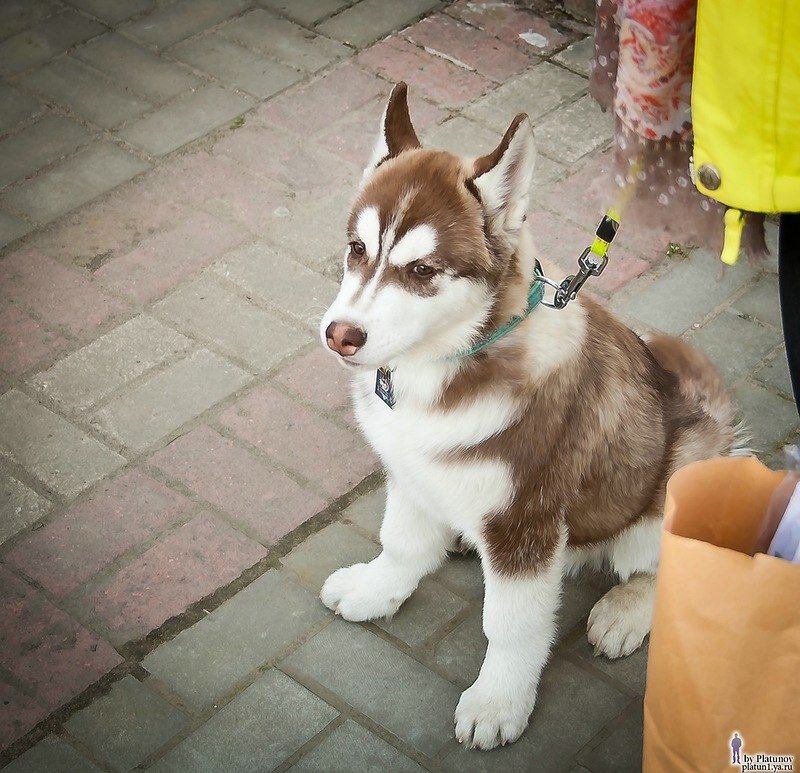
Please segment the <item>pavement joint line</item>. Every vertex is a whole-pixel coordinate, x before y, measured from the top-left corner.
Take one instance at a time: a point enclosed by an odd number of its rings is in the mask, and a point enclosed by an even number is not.
[[[585,744],[573,755],[573,759],[578,763],[588,768],[588,761],[586,761],[586,755],[598,747],[626,722],[630,715],[641,711],[639,705],[642,697],[634,698],[616,715],[612,718]]]
[[[578,667],[616,690],[626,696],[633,699],[640,697],[637,692],[600,669],[594,667],[592,663],[571,650],[561,648],[555,655]],[[649,637],[645,640],[649,643]]]
[[[304,756],[315,749],[349,719],[340,713],[333,720],[320,731],[307,741],[281,764],[274,768],[273,773],[284,773],[289,769]]]
[[[446,621],[432,632],[424,641],[419,649],[426,653],[427,656],[433,658],[436,646],[449,634],[467,620],[477,614],[481,614],[483,605],[482,602],[475,599],[464,599],[468,601],[468,606],[458,612],[450,619]],[[443,587],[448,587],[443,583],[441,583]],[[436,582],[440,582],[437,578]],[[448,588],[451,592],[455,592]]]

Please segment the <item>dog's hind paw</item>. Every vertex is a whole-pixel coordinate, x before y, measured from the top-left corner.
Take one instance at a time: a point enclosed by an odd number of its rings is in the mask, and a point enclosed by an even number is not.
[[[533,705],[533,701],[524,700],[522,695],[519,700],[500,696],[490,687],[485,687],[479,679],[462,694],[455,712],[455,734],[458,741],[468,747],[484,750],[488,750],[500,745],[505,745],[516,741],[525,730]]]
[[[367,564],[363,563],[340,569],[329,576],[323,586],[319,596],[324,605],[346,620],[356,622],[371,620],[391,616],[396,612],[413,590],[399,587],[395,578],[389,577],[374,562]]]
[[[609,591],[594,605],[587,622],[587,639],[594,648],[595,655],[602,655],[614,659],[629,655],[641,645],[651,628],[653,608],[654,576],[649,575],[640,575],[627,582],[616,586]]]

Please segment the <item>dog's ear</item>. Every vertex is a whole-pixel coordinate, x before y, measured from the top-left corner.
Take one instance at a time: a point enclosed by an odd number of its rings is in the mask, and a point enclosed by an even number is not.
[[[490,153],[474,160],[473,181],[479,192],[484,207],[491,224],[513,235],[521,228],[527,211],[536,157],[536,153],[532,128],[527,114],[520,114],[515,117],[498,146]]]
[[[383,161],[396,156],[405,150],[422,147],[412,125],[407,102],[407,85],[403,82],[399,82],[392,91],[386,108],[383,114],[378,138],[370,160],[364,171],[364,179],[370,176],[377,166]]]

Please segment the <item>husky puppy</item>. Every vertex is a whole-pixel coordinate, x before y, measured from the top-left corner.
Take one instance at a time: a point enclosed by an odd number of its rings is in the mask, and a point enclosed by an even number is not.
[[[635,651],[649,632],[666,480],[687,462],[730,453],[734,442],[733,413],[720,376],[705,355],[666,335],[644,341],[595,302],[582,295],[560,311],[539,304],[512,330],[478,352],[463,354],[527,310],[536,254],[525,223],[535,158],[534,140],[527,116],[518,114],[495,150],[475,160],[421,147],[409,116],[405,84],[398,84],[389,99],[377,141],[349,219],[342,288],[321,322],[321,340],[352,374],[356,420],[386,467],[388,495],[381,533],[382,553],[373,561],[336,570],[324,584],[321,601],[348,621],[366,621],[394,614],[426,575],[439,568],[457,537],[474,546],[480,556],[485,585],[483,624],[489,646],[478,678],[462,695],[454,714],[457,740],[480,750],[515,741],[524,730],[535,704],[539,680],[553,643],[563,575],[587,563],[608,565],[620,582],[598,601],[588,619],[588,639],[598,653],[614,659]]]

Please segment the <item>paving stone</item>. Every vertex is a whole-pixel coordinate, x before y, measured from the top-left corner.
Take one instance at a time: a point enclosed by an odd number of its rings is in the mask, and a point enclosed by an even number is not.
[[[457,64],[473,70],[486,77],[501,83],[525,69],[534,60],[533,49],[529,53],[506,43],[480,30],[462,23],[444,14],[436,14],[421,21],[403,32],[402,36],[416,44]]]
[[[66,11],[47,17],[34,26],[7,39],[0,43],[0,75],[4,76],[11,75],[44,63],[74,45],[86,41],[108,30],[105,26],[71,10]]]
[[[156,311],[166,317],[191,334],[212,342],[226,354],[241,359],[258,372],[267,370],[308,342],[308,335],[302,331],[287,325],[242,297],[235,294],[207,277],[203,277],[180,288],[155,306]],[[225,325],[220,325],[219,320],[225,320]]]
[[[432,756],[453,736],[452,715],[458,698],[458,689],[428,669],[360,626],[336,620],[284,660],[282,665],[323,685],[359,711],[424,753]],[[391,690],[392,700],[386,701],[387,690]]]
[[[575,72],[588,78],[590,76],[592,60],[595,52],[595,45],[593,37],[585,37],[578,41],[569,45],[563,50],[553,56],[553,60],[567,67]]]
[[[248,0],[181,0],[166,5],[159,3],[154,11],[122,27],[125,34],[162,48],[173,44],[240,13],[250,4]]]
[[[302,25],[311,26],[348,5],[351,0],[260,0],[260,4]]]
[[[20,374],[32,368],[45,357],[50,356],[67,346],[67,341],[62,336],[46,327],[29,315],[5,302],[0,304],[0,369],[10,373]]]
[[[248,382],[251,376],[244,371],[202,348],[188,357],[169,366],[115,399],[93,414],[92,423],[130,448],[140,451],[178,428]]]
[[[781,336],[777,331],[771,330],[754,321],[744,319],[731,311],[723,311],[702,327],[691,332],[687,339],[689,343],[705,351],[720,370],[726,382],[730,383],[750,373],[782,340]]]
[[[62,773],[101,773],[99,769],[70,745],[56,736],[49,735],[4,768],[4,773],[43,773],[47,771]]]
[[[304,584],[318,594],[324,582],[331,573],[340,568],[372,560],[380,551],[379,546],[362,536],[350,526],[342,523],[336,522],[308,537],[281,560],[282,565],[298,576]]]
[[[192,505],[190,501],[135,468],[99,486],[89,496],[72,505],[61,515],[28,535],[6,554],[6,560],[29,576],[55,598],[64,598],[127,551],[151,539],[190,512]]]
[[[160,681],[165,684],[194,710],[203,711],[215,705],[251,673],[273,659],[288,646],[330,615],[317,598],[276,570],[270,570],[200,621],[156,649],[144,659],[143,666]]]
[[[559,108],[537,125],[535,131],[537,146],[542,152],[563,163],[572,163],[588,153],[607,144],[611,140],[613,119],[610,113],[603,113],[592,97],[585,96],[573,103]]]
[[[150,768],[154,771],[180,771],[195,770],[227,772],[232,771],[272,770],[337,717],[337,712],[307,690],[273,668],[251,685],[191,735]],[[237,739],[235,744],[229,743],[232,738]]]
[[[351,404],[350,373],[319,345],[307,354],[301,355],[282,367],[274,377],[275,381],[283,385],[293,393],[314,406],[318,410],[325,412],[342,412]]]
[[[423,139],[425,144],[467,157],[477,157],[491,152],[500,142],[502,135],[459,115],[435,127],[425,135]]]
[[[123,660],[110,645],[93,634],[51,603],[38,591],[24,584],[0,566],[0,618],[3,634],[0,638],[0,666],[13,676],[49,713],[81,692]]]
[[[481,613],[476,612],[460,624],[435,645],[434,654],[434,660],[450,678],[458,681],[465,687],[472,683],[478,675],[482,664],[487,646],[487,641],[483,633]]]
[[[402,80],[408,82],[412,93],[416,90],[433,101],[450,108],[461,107],[485,93],[490,87],[490,81],[443,58],[420,49],[403,39],[393,37],[375,44],[358,55],[358,60],[361,65],[391,81],[396,82]]]
[[[0,469],[0,544],[42,518],[50,510],[50,502],[22,483]]]
[[[593,678],[580,668],[562,660],[556,659],[545,668],[536,703],[529,726],[521,738],[512,745],[495,749],[490,753],[458,749],[444,759],[443,769],[450,771],[530,771],[532,760],[536,760],[537,770],[560,770],[569,768],[571,757],[625,708],[630,699],[604,682]]]
[[[90,140],[90,135],[83,127],[73,121],[54,114],[48,114],[37,122],[27,127],[23,131],[0,142],[0,188],[13,181],[30,175],[59,158],[72,152]]]
[[[17,390],[11,390],[0,397],[0,452],[22,465],[43,482],[63,496],[72,497],[99,479],[125,464],[125,459]]]
[[[434,9],[439,5],[438,0],[408,0],[402,3],[393,3],[382,0],[360,0],[362,1],[341,12],[332,18],[318,25],[318,29],[325,34],[343,41],[357,48],[362,48],[396,30],[404,27],[421,15]]]
[[[778,329],[782,329],[781,313],[777,282],[777,278],[772,273],[768,273],[758,279],[746,293],[733,303],[732,308],[739,312],[749,315]]]
[[[471,554],[464,556],[451,556],[433,577],[463,597],[469,599],[482,599],[484,590],[483,575],[480,561],[477,556]]]
[[[0,699],[4,709],[0,714],[0,749],[5,749],[25,734],[48,715],[50,711],[28,695],[24,694],[10,684],[4,679],[0,679]],[[29,771],[33,773],[39,773],[43,768],[28,767],[26,763],[20,763],[18,770]],[[7,767],[3,770],[12,770],[13,768]]]
[[[792,387],[785,350],[779,352],[772,361],[757,371],[754,375],[757,380],[774,388],[782,392],[788,396],[792,396]]]
[[[529,69],[516,79],[506,82],[463,111],[466,116],[503,135],[517,113],[526,112],[534,123],[545,114],[584,91],[587,86],[585,79],[551,64],[544,62]]]
[[[338,287],[328,279],[296,262],[263,240],[240,248],[226,255],[214,265],[213,271],[242,287],[248,294],[256,296],[278,309],[310,327],[316,335],[322,315],[336,296]]]
[[[17,217],[6,212],[0,211],[0,247],[4,247],[17,239],[34,230],[34,226]]]
[[[135,767],[174,735],[185,728],[190,720],[181,712],[132,676],[126,676],[114,685],[109,693],[99,698],[86,708],[71,716],[65,726],[70,735],[83,742],[96,758],[104,762],[117,771],[127,771]]]
[[[337,770],[360,771],[392,771],[392,773],[421,773],[424,769],[391,746],[351,720],[347,720],[320,744],[291,767],[292,773],[322,773]]]
[[[124,4],[116,0],[69,0],[70,4],[98,18],[106,24],[115,25],[133,16],[149,10],[153,7],[155,0],[125,0]]]
[[[272,544],[324,507],[324,500],[304,489],[283,473],[269,466],[254,455],[207,427],[201,427],[174,441],[151,458],[151,463],[187,486],[208,501],[227,512],[243,524],[265,544]]]
[[[116,390],[177,353],[189,349],[192,341],[148,316],[139,315],[89,344],[59,361],[49,369],[30,379],[30,385],[58,402],[73,408],[87,409]]]
[[[360,438],[336,425],[268,385],[257,388],[225,411],[218,420],[221,424],[280,463],[304,476],[308,480],[313,481],[334,498],[345,494],[377,467],[376,458]]]
[[[224,35],[254,51],[309,73],[314,72],[350,55],[352,51],[340,43],[310,32],[263,9],[256,9],[233,21],[222,26],[219,30]]]
[[[376,620],[375,623],[381,628],[413,648],[420,647],[439,629],[467,607],[467,603],[442,585],[427,578],[422,581],[417,589],[392,618]]]
[[[4,297],[33,312],[50,325],[62,326],[75,335],[80,335],[91,331],[125,309],[125,303],[109,295],[97,285],[76,272],[69,270],[57,262],[34,250],[21,250],[8,255],[0,264],[0,297]]]
[[[379,542],[379,534],[385,508],[386,498],[386,491],[383,485],[373,491],[360,496],[342,512],[342,518],[358,526]]]
[[[108,262],[96,271],[95,276],[106,285],[141,302],[147,301],[162,295],[188,276],[209,265],[222,254],[241,243],[247,237],[239,229],[207,213],[198,212],[190,214],[186,220],[146,239],[128,253]]]
[[[94,590],[75,602],[85,618],[100,621],[109,633],[109,639],[117,645],[141,638],[170,618],[181,613],[192,604],[232,581],[266,555],[265,549],[208,512],[202,512],[154,545]]]
[[[80,116],[106,129],[112,129],[127,121],[136,118],[152,107],[150,103],[113,84],[69,56],[62,56],[39,69],[19,77],[18,81],[28,88],[69,109]]]
[[[790,434],[797,430],[799,423],[797,411],[792,401],[775,395],[760,386],[744,383],[731,390],[731,396],[745,422],[747,431],[751,438],[747,445],[758,451],[770,451],[778,444],[784,442]]]
[[[5,38],[24,30],[56,12],[62,10],[62,6],[50,0],[5,0],[0,8],[0,37]]]
[[[584,751],[577,757],[594,773],[639,773],[642,768],[643,705],[638,701],[627,711],[621,724],[617,727],[602,741],[590,751]]]
[[[155,54],[115,31],[103,36],[78,49],[73,55],[101,71],[125,87],[143,95],[155,105],[190,91],[200,83],[199,79],[185,69]],[[87,4],[107,4],[119,9],[120,5],[112,0],[81,0]],[[152,0],[141,0],[141,4],[152,4]],[[130,3],[126,3],[125,8],[130,9]],[[114,9],[109,6],[109,14]]]
[[[563,585],[563,591],[558,616],[558,624],[557,643],[561,642],[578,627],[585,629],[585,622],[594,605],[602,596],[604,592],[599,590],[584,579],[585,578],[565,578]]]
[[[36,98],[26,92],[21,91],[4,82],[0,82],[0,102],[5,107],[0,114],[0,132],[5,132],[16,127],[19,123],[31,119],[46,109]]]
[[[217,33],[211,34],[182,43],[173,49],[173,55],[199,69],[209,73],[261,99],[265,99],[284,89],[301,78],[301,73],[295,69],[263,58],[248,49]]]
[[[214,85],[204,86],[173,101],[122,129],[119,134],[122,138],[156,156],[163,155],[218,128],[252,107],[251,100],[232,93]]]
[[[582,658],[594,668],[613,678],[637,694],[643,696],[645,692],[647,663],[649,648],[649,638],[642,646],[629,656],[617,659],[610,659],[603,656],[595,656],[586,636],[582,634],[570,649]]]
[[[681,260],[653,282],[646,284],[626,297],[614,302],[613,307],[625,315],[633,317],[653,327],[674,335],[679,335],[687,330],[696,320],[701,319],[752,278],[754,270],[743,262],[725,271],[720,261],[705,250],[693,250],[688,258]]]
[[[74,155],[31,180],[6,192],[2,197],[4,202],[23,214],[38,222],[47,222],[97,197],[149,168],[149,164],[124,151],[114,144],[104,141],[95,141]]]
[[[386,85],[376,77],[363,72],[350,63],[345,63],[315,80],[291,89],[271,100],[256,111],[257,118],[303,136],[309,136],[327,127],[334,121],[350,113],[355,109],[379,96],[387,93]],[[374,127],[377,134],[378,122]]]

